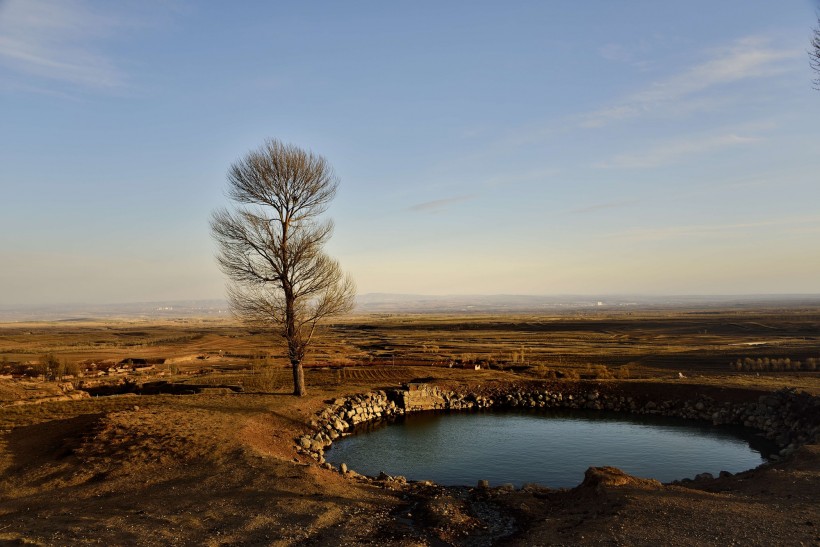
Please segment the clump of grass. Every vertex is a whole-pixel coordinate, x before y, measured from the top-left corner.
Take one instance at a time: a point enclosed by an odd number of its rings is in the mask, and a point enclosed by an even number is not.
[[[629,365],[625,365],[613,370],[609,369],[606,365],[587,363],[583,368],[551,369],[546,366],[542,363],[531,368],[530,372],[533,376],[544,379],[553,379],[560,378],[573,380],[582,379],[627,379],[631,377],[631,371]]]
[[[539,378],[546,379],[554,379],[558,377],[555,371],[551,370],[543,364],[541,363],[531,369],[533,375]]]
[[[598,379],[612,379],[616,376],[604,365],[596,364],[598,365],[588,364],[586,367],[585,372],[580,375],[585,378]]]
[[[632,372],[629,365],[623,365],[617,369],[614,373],[616,379],[627,379],[631,378]]]
[[[571,380],[577,380],[581,378],[581,374],[576,370],[574,369],[570,369],[565,371],[561,371],[563,376],[563,378]]]

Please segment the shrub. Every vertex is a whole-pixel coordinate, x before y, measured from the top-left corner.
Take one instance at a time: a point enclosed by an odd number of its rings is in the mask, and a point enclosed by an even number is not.
[[[32,369],[35,375],[44,377],[44,379],[48,380],[56,378],[60,372],[60,361],[51,353],[43,355],[40,359],[39,362],[33,365]]]
[[[257,362],[253,364],[251,374],[243,383],[244,387],[248,388],[254,391],[267,392],[273,392],[284,387],[287,381],[283,370],[264,362]]]
[[[616,370],[615,375],[616,379],[629,379],[631,376],[631,370],[629,365],[623,365]]]
[[[581,379],[612,379],[616,376],[604,365],[587,363],[584,369],[577,373]]]
[[[729,364],[731,369],[737,371],[813,371],[817,370],[817,365],[818,359],[813,357],[808,358],[803,362],[799,360],[793,360],[790,358],[771,358],[767,357],[754,359],[747,357],[735,361]]]
[[[75,362],[70,362],[66,360],[63,362],[64,370],[64,374],[69,375],[76,377],[80,376],[83,371],[83,367],[79,363]]]
[[[531,369],[534,375],[539,378],[546,379],[556,379],[556,373],[548,368],[543,364],[539,364],[532,369]]]

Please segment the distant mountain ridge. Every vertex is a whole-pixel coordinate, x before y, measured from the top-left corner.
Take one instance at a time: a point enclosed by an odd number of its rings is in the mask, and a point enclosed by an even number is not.
[[[820,294],[799,295],[668,295],[658,296],[636,295],[448,295],[444,296],[373,293],[358,296],[356,312],[368,313],[528,313],[599,309],[603,310],[624,308],[647,309],[701,307],[731,307],[820,305]]]
[[[589,310],[688,308],[740,308],[781,306],[788,307],[811,305],[820,305],[820,294],[768,295],[687,295],[657,296],[635,295],[566,295],[556,296],[534,295],[421,295],[393,293],[368,293],[357,296],[357,305],[354,313],[546,313],[558,313],[562,311]],[[0,307],[0,321],[67,321],[87,319],[137,318],[152,319],[196,317],[207,318],[230,317],[229,304],[223,299],[191,300],[89,305],[81,304],[67,304],[47,306],[32,306]]]
[[[87,319],[142,318],[150,319],[196,317],[209,317],[230,316],[230,311],[227,301],[220,299],[201,300],[166,301],[110,304],[71,304],[5,307],[0,307],[0,321],[63,321]]]

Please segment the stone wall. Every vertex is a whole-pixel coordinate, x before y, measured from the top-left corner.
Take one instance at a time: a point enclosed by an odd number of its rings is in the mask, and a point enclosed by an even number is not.
[[[688,419],[708,421],[716,425],[727,424],[741,425],[759,430],[781,447],[780,456],[788,456],[800,445],[811,442],[820,442],[820,398],[792,390],[784,390],[758,395],[747,390],[715,389],[703,388],[697,396],[681,399],[674,396],[679,386],[661,384],[649,389],[643,384],[585,382],[568,382],[526,386],[512,385],[496,386],[493,390],[463,392],[443,389],[432,384],[420,383],[409,384],[398,389],[360,394],[338,399],[318,414],[311,424],[313,433],[296,438],[299,451],[310,455],[320,463],[324,463],[323,452],[337,437],[350,433],[358,424],[386,419],[409,412],[432,410],[463,410],[489,408],[538,408],[589,409],[679,417]]]

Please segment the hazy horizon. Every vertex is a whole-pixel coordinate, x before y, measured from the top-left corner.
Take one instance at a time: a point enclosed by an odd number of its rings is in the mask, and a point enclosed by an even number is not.
[[[471,298],[486,299],[524,299],[529,298],[562,300],[579,298],[588,299],[613,298],[619,299],[638,298],[648,300],[661,300],[670,298],[715,300],[736,299],[762,299],[820,298],[820,293],[736,293],[714,294],[680,293],[577,293],[557,294],[490,293],[485,294],[471,293],[450,293],[446,294],[386,292],[375,292],[371,293],[358,293],[356,297],[357,301],[368,300],[401,299],[467,299]],[[0,304],[0,309],[26,309],[33,308],[98,306],[100,307],[138,305],[158,305],[178,303],[186,304],[219,303],[228,306],[228,300],[224,297],[215,296],[208,298],[187,299],[183,298],[174,299],[117,301],[95,302],[70,301],[66,302],[46,303]]]
[[[750,1],[615,4],[601,0],[579,3],[416,2],[406,5],[377,2],[292,4],[159,1],[112,3],[89,0],[8,0],[0,3],[0,89],[5,129],[0,135],[0,307],[198,300],[222,297],[224,278],[216,264],[207,221],[212,210],[227,204],[224,177],[231,163],[270,137],[324,154],[342,182],[328,212],[337,229],[327,249],[356,280],[361,294],[461,295],[761,295],[820,294],[820,159],[816,119],[820,119],[820,91],[813,89],[807,52],[820,3]]]
[[[820,294],[722,295],[424,295],[379,293],[359,295],[352,315],[394,313],[417,314],[530,314],[535,313],[548,315],[578,312],[594,312],[690,309],[708,310],[713,309],[764,309],[771,306],[782,307],[820,306]],[[178,300],[97,304],[67,304],[16,306],[0,306],[0,322],[102,320],[113,319],[232,318],[228,302],[222,298],[201,300]]]

